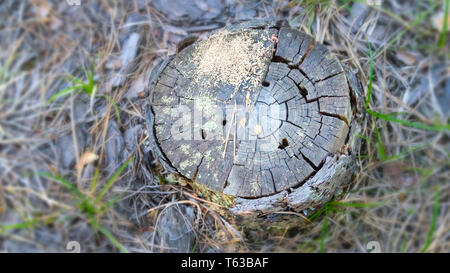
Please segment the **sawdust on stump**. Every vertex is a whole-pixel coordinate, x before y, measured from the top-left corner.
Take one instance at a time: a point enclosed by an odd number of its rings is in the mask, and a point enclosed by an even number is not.
[[[254,91],[260,83],[265,73],[266,67],[265,56],[271,56],[270,47],[266,46],[269,39],[266,33],[256,30],[252,30],[235,33],[225,30],[212,35],[208,40],[198,44],[191,60],[196,64],[196,69],[192,71],[192,77],[196,83],[201,83],[201,87],[206,88],[217,88],[225,84],[229,84],[239,88],[243,82],[249,82],[248,86],[246,86],[244,91]]]

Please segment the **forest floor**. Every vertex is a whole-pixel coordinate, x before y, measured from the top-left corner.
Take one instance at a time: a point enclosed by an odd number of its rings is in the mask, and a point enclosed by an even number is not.
[[[295,1],[164,0],[102,1],[83,1],[57,1],[37,0],[23,1],[5,0],[0,3],[0,155],[0,252],[65,252],[80,247],[82,252],[245,252],[249,251],[284,252],[450,252],[450,163],[449,159],[450,51],[447,23],[448,0],[440,1],[329,1],[317,0]],[[142,106],[148,95],[148,79],[153,66],[176,51],[176,44],[188,36],[204,38],[212,31],[238,20],[269,17],[287,20],[292,27],[306,32],[325,45],[346,65],[358,70],[365,94],[368,125],[361,137],[364,143],[358,159],[359,170],[351,190],[327,204],[307,226],[288,226],[276,231],[248,231],[226,221],[217,210],[187,187],[172,183],[159,184],[159,174],[152,170]]]

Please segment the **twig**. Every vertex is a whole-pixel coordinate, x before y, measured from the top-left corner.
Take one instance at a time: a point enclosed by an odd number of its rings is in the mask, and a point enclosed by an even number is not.
[[[223,158],[225,157],[228,141],[230,132],[234,122],[236,109],[237,107],[236,102],[235,104],[232,115],[232,120],[226,136],[224,148],[223,154]]]
[[[4,194],[3,183],[1,179],[0,182],[0,214],[1,214],[5,213],[6,209],[5,192]]]
[[[233,153],[233,160],[235,160],[236,154],[236,142],[237,126],[237,114],[235,111],[234,116],[234,125],[235,131],[233,137],[233,142],[234,146]],[[235,103],[235,110],[236,108],[236,101]]]

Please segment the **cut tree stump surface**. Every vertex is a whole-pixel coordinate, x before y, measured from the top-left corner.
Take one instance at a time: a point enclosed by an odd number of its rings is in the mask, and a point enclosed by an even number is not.
[[[337,154],[345,147],[353,114],[349,86],[343,68],[335,56],[324,46],[315,42],[311,36],[287,27],[256,26],[233,28],[218,32],[207,39],[193,43],[165,61],[155,73],[152,91],[153,134],[160,151],[160,158],[169,169],[196,183],[200,184],[214,191],[237,197],[253,199],[272,196],[283,191],[298,187],[312,178],[324,167],[327,157]]]

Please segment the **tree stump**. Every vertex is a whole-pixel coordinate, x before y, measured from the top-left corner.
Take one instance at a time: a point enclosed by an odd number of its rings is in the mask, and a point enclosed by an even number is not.
[[[356,166],[356,162],[353,151],[359,150],[359,143],[355,135],[359,131],[362,120],[359,83],[355,76],[345,71],[336,57],[323,45],[316,43],[312,37],[274,21],[252,21],[228,27],[213,34],[207,39],[180,46],[179,52],[161,63],[152,73],[150,82],[151,100],[148,123],[151,148],[158,160],[165,169],[187,180],[204,198],[227,207],[236,215],[261,215],[278,214],[283,211],[303,211],[320,207],[351,182]]]

